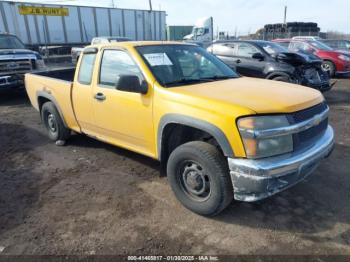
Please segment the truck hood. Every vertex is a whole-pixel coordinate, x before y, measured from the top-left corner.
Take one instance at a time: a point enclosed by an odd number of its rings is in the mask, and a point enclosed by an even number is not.
[[[282,82],[244,77],[240,78],[186,86],[170,88],[174,92],[187,96],[196,97],[209,103],[213,102],[219,105],[223,103],[246,108],[259,114],[274,113],[289,113],[299,111],[318,104],[325,100],[319,91],[306,87]]]
[[[38,59],[38,58],[40,55],[36,52],[30,50],[24,49],[0,49],[0,60],[20,59]]]

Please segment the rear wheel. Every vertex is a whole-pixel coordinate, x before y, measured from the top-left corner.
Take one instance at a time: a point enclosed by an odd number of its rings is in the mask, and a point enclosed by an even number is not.
[[[70,129],[66,128],[55,106],[52,102],[46,102],[42,107],[41,111],[41,115],[42,121],[44,124],[48,134],[48,137],[53,141],[64,141],[69,138],[70,134]]]
[[[227,161],[220,151],[214,146],[207,143],[197,141],[187,143],[176,148],[171,154],[168,161],[167,170],[168,180],[175,195],[180,202],[188,209],[198,214],[206,216],[213,216],[219,213],[231,203],[233,198],[233,191],[231,179],[230,180]]]
[[[333,77],[335,74],[335,69],[336,71],[334,63],[330,61],[323,61],[322,65],[321,66],[323,71],[327,72],[330,77]]]

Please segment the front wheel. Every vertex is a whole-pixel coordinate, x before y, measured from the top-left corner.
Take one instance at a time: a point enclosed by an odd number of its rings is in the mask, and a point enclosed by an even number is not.
[[[336,68],[334,64],[332,63],[334,62],[328,61],[323,61],[322,65],[321,66],[323,71],[328,73],[329,76],[332,77],[335,75]]]
[[[197,141],[187,143],[176,148],[171,154],[168,161],[167,170],[167,174],[169,182],[174,193],[178,200],[188,209],[198,214],[205,216],[213,216],[219,213],[231,203],[233,198],[233,192],[232,183],[229,175],[229,171],[227,161],[220,151],[214,146],[207,143]]]

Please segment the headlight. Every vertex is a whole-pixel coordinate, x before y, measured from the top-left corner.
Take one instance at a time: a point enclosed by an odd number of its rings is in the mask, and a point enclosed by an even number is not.
[[[36,62],[36,69],[46,69],[46,66],[43,59],[37,59]]]
[[[344,61],[350,61],[350,57],[349,57],[345,55],[339,55],[338,58]]]
[[[239,119],[237,124],[242,138],[246,153],[247,157],[252,159],[274,156],[294,151],[293,150],[293,139],[292,135],[275,136],[264,138],[258,138],[259,131],[265,131],[270,129],[281,128],[286,127],[290,125],[286,116],[281,115],[279,116],[261,116],[247,117]]]

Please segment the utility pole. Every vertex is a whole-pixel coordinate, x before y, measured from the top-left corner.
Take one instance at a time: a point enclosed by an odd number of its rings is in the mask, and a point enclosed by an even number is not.
[[[153,39],[152,32],[152,21],[151,23],[152,15],[152,10],[153,12],[152,4],[152,0],[149,0],[149,37],[150,39],[148,40],[152,40]]]
[[[286,25],[287,21],[287,6],[285,6],[284,13],[284,25]]]

